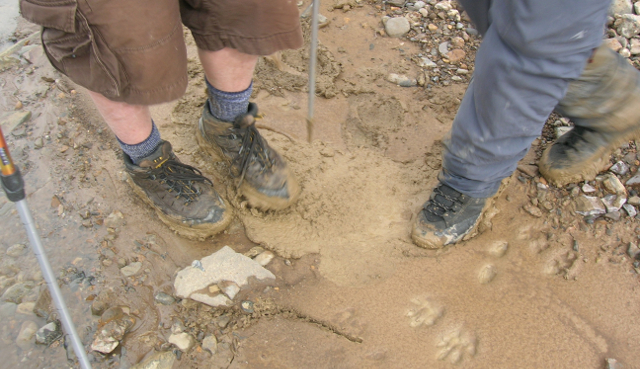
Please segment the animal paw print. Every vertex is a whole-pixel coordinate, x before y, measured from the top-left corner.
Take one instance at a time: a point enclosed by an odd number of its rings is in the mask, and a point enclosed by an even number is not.
[[[411,319],[409,325],[414,328],[422,326],[430,326],[434,325],[444,312],[444,308],[435,304],[427,298],[415,298],[410,301],[415,305],[406,315]]]
[[[446,334],[437,342],[436,347],[441,348],[437,355],[437,360],[448,360],[451,364],[456,364],[462,361],[465,355],[474,356],[476,352],[476,339],[474,336],[461,331],[459,328]]]

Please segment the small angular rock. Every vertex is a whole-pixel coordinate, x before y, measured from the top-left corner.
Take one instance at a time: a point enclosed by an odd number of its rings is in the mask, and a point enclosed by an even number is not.
[[[581,215],[586,216],[594,216],[605,214],[606,212],[605,208],[601,201],[597,197],[593,197],[581,195],[576,200],[576,212]]]
[[[62,333],[61,326],[60,322],[56,320],[47,324],[39,329],[36,333],[36,343],[48,346],[55,341],[62,337]]]
[[[183,352],[187,352],[191,350],[195,344],[195,339],[189,334],[185,332],[173,334],[169,337],[168,342],[173,344],[179,349]]]

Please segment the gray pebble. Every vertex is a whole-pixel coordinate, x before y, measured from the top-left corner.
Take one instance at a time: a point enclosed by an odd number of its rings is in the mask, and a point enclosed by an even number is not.
[[[230,318],[229,316],[225,314],[226,315],[222,315],[217,319],[217,323],[220,328],[225,328],[228,324],[230,322]]]
[[[170,305],[174,303],[175,302],[175,298],[163,292],[158,292],[155,296],[155,301],[164,305]]]
[[[403,36],[407,34],[410,30],[410,25],[409,20],[403,17],[392,18],[388,19],[385,25],[385,31],[390,37],[394,37],[398,38]]]

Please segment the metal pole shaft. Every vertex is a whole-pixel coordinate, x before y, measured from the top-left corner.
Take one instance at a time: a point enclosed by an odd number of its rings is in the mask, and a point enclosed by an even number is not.
[[[316,73],[317,58],[318,36],[318,24],[319,0],[313,0],[312,7],[311,37],[310,54],[309,77],[308,115],[307,121],[308,141],[311,142],[312,138],[313,128],[314,108]]]
[[[21,219],[26,229],[27,233],[32,249],[36,256],[39,263],[45,280],[51,293],[52,299],[60,315],[64,329],[71,339],[74,350],[83,369],[91,369],[88,357],[76,330],[66,305],[63,299],[55,277],[45,253],[39,236],[36,230],[31,214],[25,199],[15,202],[15,203]]]

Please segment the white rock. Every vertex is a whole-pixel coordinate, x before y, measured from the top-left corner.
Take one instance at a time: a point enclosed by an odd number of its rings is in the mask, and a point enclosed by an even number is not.
[[[620,50],[619,53],[622,57],[629,58],[631,55],[630,50],[626,48],[624,48]]]
[[[636,2],[635,4],[634,2],[634,6],[635,14],[640,15],[640,2]]]
[[[623,176],[628,173],[629,169],[628,165],[622,161],[619,161],[613,165],[610,169],[610,171],[621,176]]]
[[[597,215],[601,215],[606,213],[605,207],[602,203],[597,197],[593,197],[581,195],[576,200],[576,212],[584,216]]]
[[[622,206],[629,216],[630,217],[634,218],[637,214],[637,211],[634,206],[627,203]]]
[[[622,195],[611,195],[613,194],[605,196],[601,201],[605,206],[605,207],[608,213],[614,212],[615,211],[619,211],[624,204],[626,203],[626,196]]]
[[[227,305],[231,302],[227,297],[221,294],[214,296],[210,296],[197,291],[203,290],[212,285],[217,285],[224,281],[233,282],[240,288],[247,286],[249,277],[253,277],[258,280],[267,281],[271,281],[275,280],[275,276],[269,271],[253,260],[241,254],[234,252],[229,246],[225,246],[215,253],[202,259],[201,262],[202,269],[189,266],[178,272],[174,285],[176,292],[176,296],[183,298],[190,298],[212,306]]]
[[[640,183],[640,173],[639,173],[635,175],[628,180],[626,181],[626,185],[629,186],[639,185]]]
[[[217,342],[218,344],[216,337],[212,335],[208,335],[210,336],[205,337],[202,343],[202,348],[209,351],[211,354],[215,354],[217,350]]]
[[[554,128],[556,129],[555,130],[556,138],[559,138],[573,129],[573,127],[559,126]]]
[[[414,4],[414,8],[419,9],[417,10],[424,8],[426,5],[427,4],[423,1],[416,1]]]
[[[184,352],[188,352],[195,344],[195,339],[189,334],[185,332],[181,332],[183,333],[173,334],[169,337],[168,342],[174,344],[179,349]]]
[[[421,57],[419,62],[418,65],[423,68],[427,68],[429,69],[438,67],[436,66],[438,65],[429,58],[425,57]]]
[[[444,57],[446,57],[449,51],[448,49],[449,45],[449,42],[443,42],[439,44],[438,49],[439,53]]]
[[[410,78],[405,75],[401,75],[393,73],[391,73],[387,78],[389,82],[395,83],[399,86],[404,87],[412,87],[417,85],[417,80],[415,79]]]
[[[240,290],[239,286],[232,282],[226,282],[228,283],[224,283],[224,287],[221,290],[229,299],[233,300],[237,294]]]
[[[611,174],[607,174],[604,178],[602,182],[604,187],[611,193],[614,194],[626,194],[626,190],[624,186],[618,178],[617,176]]]
[[[462,19],[461,18],[458,10],[454,9],[447,11],[447,17],[452,20],[458,22]]]
[[[640,16],[631,14],[623,14],[615,23],[618,34],[626,38],[632,38],[640,33]]]
[[[633,12],[633,6],[631,0],[613,0],[611,3],[609,10],[609,15],[613,16],[617,15],[630,14]]]
[[[261,265],[264,266],[268,265],[273,259],[275,256],[272,252],[268,251],[265,251],[257,256],[253,259]]]
[[[450,1],[441,1],[436,4],[435,7],[437,10],[441,10],[446,12],[452,9],[452,6]]]
[[[408,19],[404,17],[397,17],[388,19],[385,25],[385,30],[388,36],[398,38],[403,36],[407,34],[410,30],[410,23]]]
[[[596,188],[587,183],[585,183],[582,187],[582,191],[587,194],[593,193],[596,192]]]
[[[424,18],[428,17],[429,13],[427,9],[425,8],[421,8],[420,10],[419,8],[419,12]]]

